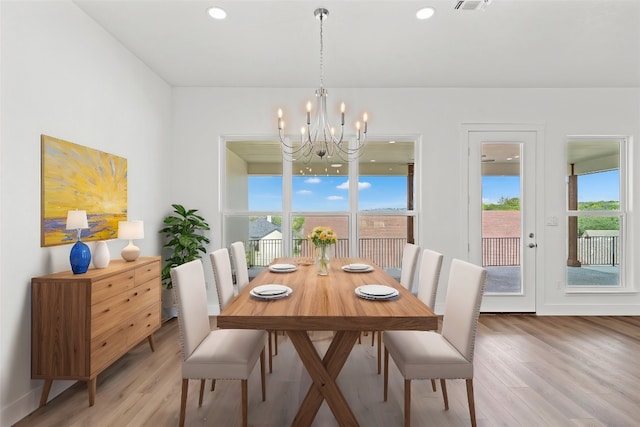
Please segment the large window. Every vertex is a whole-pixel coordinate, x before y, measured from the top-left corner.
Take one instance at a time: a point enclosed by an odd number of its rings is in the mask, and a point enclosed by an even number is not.
[[[577,290],[583,288],[587,290],[619,289],[624,287],[625,234],[626,208],[625,192],[626,186],[626,140],[622,138],[570,138],[567,144],[567,285],[569,289]]]
[[[225,161],[221,179],[223,191],[223,244],[228,247],[233,241],[244,240],[250,266],[256,268],[267,265],[273,258],[281,256],[310,256],[310,249],[306,237],[316,225],[332,226],[339,238],[334,254],[341,257],[358,256],[368,257],[392,272],[399,271],[402,247],[407,241],[414,242],[416,233],[415,190],[415,141],[369,141],[361,157],[350,163],[314,159],[309,163],[290,162],[283,159],[278,142],[268,141],[228,140],[225,145]]]

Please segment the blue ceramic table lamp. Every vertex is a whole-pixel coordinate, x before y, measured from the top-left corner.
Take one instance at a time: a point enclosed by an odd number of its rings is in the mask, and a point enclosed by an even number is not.
[[[85,243],[81,242],[81,230],[89,228],[86,212],[85,210],[76,210],[74,211],[68,211],[66,225],[66,229],[71,230],[77,230],[77,241],[73,246],[70,253],[70,262],[72,270],[74,274],[81,274],[86,272],[91,260],[91,253],[89,248]]]

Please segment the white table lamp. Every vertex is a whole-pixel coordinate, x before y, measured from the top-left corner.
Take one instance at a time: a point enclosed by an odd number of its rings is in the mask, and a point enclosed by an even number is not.
[[[133,261],[137,259],[140,253],[140,249],[133,244],[133,240],[144,238],[144,230],[143,221],[139,220],[132,221],[119,221],[118,232],[118,239],[129,240],[128,245],[124,247],[121,253],[122,258],[128,261]]]

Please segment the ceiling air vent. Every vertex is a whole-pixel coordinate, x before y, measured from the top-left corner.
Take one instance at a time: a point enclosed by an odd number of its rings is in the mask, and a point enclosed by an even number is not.
[[[458,0],[453,8],[456,10],[483,10],[492,0]]]

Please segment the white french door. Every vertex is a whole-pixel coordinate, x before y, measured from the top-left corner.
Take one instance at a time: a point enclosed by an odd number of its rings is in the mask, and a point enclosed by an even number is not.
[[[467,130],[468,152],[468,247],[470,261],[488,269],[488,278],[482,305],[482,312],[535,312],[537,240],[536,215],[536,140],[539,133],[535,130],[520,130],[496,125],[495,130],[486,127],[475,130],[471,127]]]

